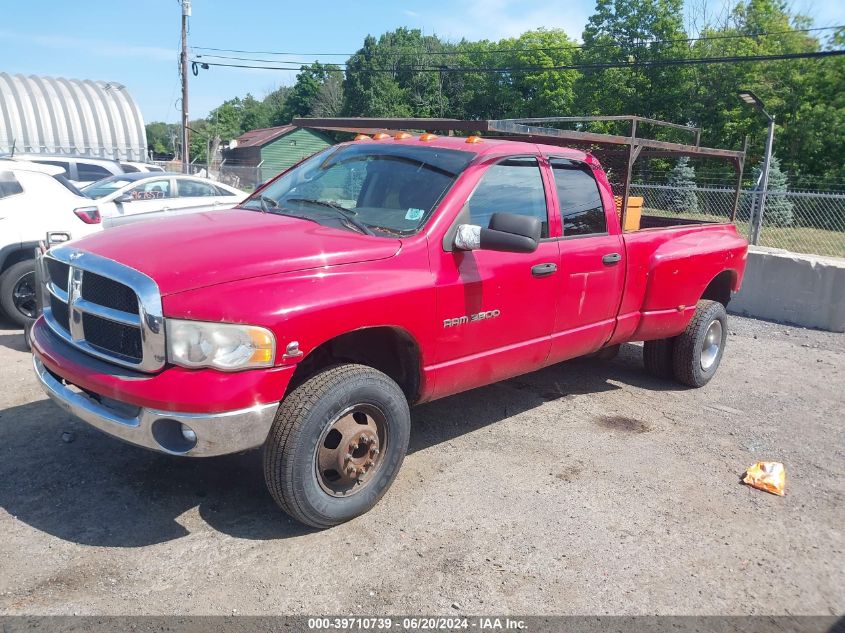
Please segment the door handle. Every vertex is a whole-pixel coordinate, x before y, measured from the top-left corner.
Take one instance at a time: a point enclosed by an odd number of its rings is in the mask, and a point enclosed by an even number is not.
[[[532,266],[531,271],[532,275],[536,277],[541,277],[549,275],[555,273],[557,269],[557,265],[554,263],[545,263]]]
[[[621,255],[618,253],[610,253],[602,256],[602,262],[607,265],[617,264],[621,260]]]

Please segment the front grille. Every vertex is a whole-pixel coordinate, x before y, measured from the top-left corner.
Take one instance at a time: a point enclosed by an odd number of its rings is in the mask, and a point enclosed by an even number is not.
[[[50,304],[51,312],[53,317],[60,327],[69,332],[69,310],[67,304],[54,296],[50,295]]]
[[[51,258],[46,258],[47,268],[50,279],[55,286],[66,292],[68,288],[68,279],[69,265]]]
[[[88,354],[117,364],[147,372],[153,372],[163,368],[165,361],[164,323],[159,290],[154,281],[138,271],[111,260],[66,246],[52,248],[43,260],[52,284],[46,284],[45,317],[48,325],[68,343]]]
[[[133,290],[121,283],[91,272],[85,272],[81,289],[81,296],[86,300],[110,308],[133,314],[139,314],[137,296]]]
[[[139,328],[118,323],[90,314],[84,314],[82,319],[85,340],[93,346],[107,353],[114,354],[134,362],[140,362],[142,358],[141,332]]]

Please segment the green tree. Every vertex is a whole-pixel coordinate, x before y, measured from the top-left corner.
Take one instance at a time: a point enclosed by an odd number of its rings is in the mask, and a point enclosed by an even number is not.
[[[773,155],[769,175],[768,190],[763,218],[763,225],[781,227],[792,226],[794,222],[793,203],[784,194],[788,188],[788,176],[782,169],[778,158]],[[754,178],[758,178],[762,169],[762,165],[758,165],[754,171]]]
[[[679,159],[669,174],[667,183],[670,188],[665,201],[667,210],[677,213],[693,213],[698,212],[698,200],[696,190],[695,169],[689,162],[689,158],[685,156]]]
[[[308,116],[312,110],[324,85],[331,79],[338,81],[342,75],[338,66],[333,64],[325,65],[317,62],[307,66],[303,66],[297,76],[296,82],[286,99],[283,110],[285,122],[289,122],[292,118]]]
[[[157,154],[164,154],[175,153],[174,139],[179,140],[181,132],[178,125],[161,122],[151,122],[146,125],[146,129],[147,145],[149,150]]]
[[[286,123],[285,118],[286,114],[285,107],[286,101],[292,90],[291,86],[281,86],[266,95],[262,102],[267,118],[267,126],[278,126]]]
[[[577,60],[582,64],[626,63],[688,57],[688,48],[684,40],[687,36],[683,26],[683,0],[597,0],[596,8],[583,33],[583,46]],[[682,114],[689,90],[689,72],[684,66],[634,66],[630,68],[586,69],[575,86],[578,99],[576,103],[579,113],[600,115],[617,114],[629,114],[683,122]]]
[[[246,96],[241,103],[242,108],[240,122],[240,129],[241,133],[252,130],[268,127],[270,124],[270,116],[269,109],[265,102],[257,100],[248,92]]]

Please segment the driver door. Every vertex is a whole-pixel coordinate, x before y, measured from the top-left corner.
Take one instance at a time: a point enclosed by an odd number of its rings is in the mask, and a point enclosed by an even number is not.
[[[535,370],[545,363],[549,353],[557,300],[556,272],[559,255],[559,241],[549,239],[550,220],[548,198],[538,159],[532,156],[500,159],[489,165],[455,222],[487,227],[493,213],[504,212],[538,217],[543,224],[542,239],[534,253],[514,253],[479,250],[467,251],[454,250],[450,244],[436,245],[432,256],[435,275],[438,338],[435,372],[435,397],[447,395]]]

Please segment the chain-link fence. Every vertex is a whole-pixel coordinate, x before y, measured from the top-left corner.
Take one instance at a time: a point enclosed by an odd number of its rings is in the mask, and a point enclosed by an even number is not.
[[[219,181],[245,191],[253,191],[262,181],[261,166],[230,164],[225,161],[220,165],[217,177]]]
[[[758,244],[811,254],[845,257],[845,194],[839,193],[804,191],[773,192],[768,191]],[[643,215],[724,222],[730,216],[734,200],[735,190],[727,187],[696,187],[690,188],[638,183],[631,183],[631,195],[643,197]],[[740,194],[736,219],[736,223],[742,235],[749,236],[752,213],[758,208],[760,192],[753,190],[742,190]]]

